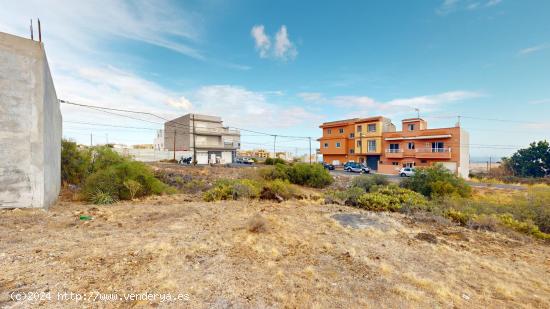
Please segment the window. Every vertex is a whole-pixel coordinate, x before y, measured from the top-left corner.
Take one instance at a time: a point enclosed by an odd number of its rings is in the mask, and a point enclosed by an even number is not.
[[[404,163],[403,166],[404,166],[406,171],[410,171],[410,169],[414,167],[415,163],[413,161],[412,163],[410,162],[408,163]]]
[[[363,126],[359,125],[357,127],[357,132],[361,132],[362,131],[362,127]]]
[[[336,142],[336,148],[340,148],[341,147],[341,143],[340,142]]]
[[[342,134],[344,133],[344,129],[343,128],[339,128],[339,133]]]
[[[362,144],[361,140],[358,140],[357,143],[357,147],[361,147],[362,145]]]
[[[349,153],[352,154],[354,154],[354,149],[352,148],[353,149],[349,149]]]
[[[328,130],[327,128],[327,134],[331,134],[332,132],[333,131],[329,128]]]
[[[367,131],[370,132],[376,132],[376,124],[368,124],[368,126]]]
[[[329,144],[328,143],[324,143],[324,148],[328,148],[329,146]]]
[[[393,143],[389,145],[389,152],[392,153],[398,153],[399,151],[399,144],[395,144]]]
[[[408,142],[408,149],[411,150],[415,149],[415,145],[414,142]]]
[[[368,152],[376,152],[376,140],[368,140]]]
[[[444,143],[442,142],[432,142],[432,152],[443,152],[444,150]]]
[[[354,138],[354,133],[350,133],[349,136],[349,138]]]
[[[427,160],[421,160],[421,163],[425,163],[423,164],[427,163]]]
[[[410,131],[414,131],[415,129],[415,124],[408,124],[408,130]]]
[[[396,166],[400,164],[397,162],[392,162],[392,165]]]

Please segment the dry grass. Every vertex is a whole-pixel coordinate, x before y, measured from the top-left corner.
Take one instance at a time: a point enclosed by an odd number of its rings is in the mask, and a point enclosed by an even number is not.
[[[185,195],[154,197],[138,202],[126,202],[108,206],[93,206],[68,201],[59,203],[47,212],[36,210],[1,210],[0,215],[0,306],[13,306],[6,292],[21,291],[126,292],[189,293],[190,301],[178,306],[195,308],[216,307],[353,308],[376,307],[547,307],[550,302],[549,247],[529,238],[516,240],[497,233],[481,232],[430,222],[417,222],[399,214],[369,214],[389,227],[385,231],[375,228],[355,229],[344,227],[330,217],[341,212],[366,213],[356,209],[310,201],[290,201],[279,203],[235,201],[214,203],[190,202]],[[164,302],[96,303],[101,307],[151,306],[174,307]],[[414,238],[420,232],[436,235],[439,242],[433,244]],[[62,308],[83,306],[72,302],[43,302],[44,306]],[[93,216],[93,221],[78,221],[81,214]]]

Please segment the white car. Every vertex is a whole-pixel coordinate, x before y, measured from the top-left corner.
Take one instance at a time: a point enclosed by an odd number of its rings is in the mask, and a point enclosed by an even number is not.
[[[415,170],[414,168],[406,167],[400,169],[399,174],[402,177],[409,177],[414,175],[415,174]]]

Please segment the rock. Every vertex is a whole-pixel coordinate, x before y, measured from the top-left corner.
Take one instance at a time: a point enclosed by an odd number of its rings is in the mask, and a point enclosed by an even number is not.
[[[419,233],[415,236],[416,239],[425,241],[431,243],[436,244],[438,241],[436,236],[432,234],[426,233],[421,233],[423,232]]]

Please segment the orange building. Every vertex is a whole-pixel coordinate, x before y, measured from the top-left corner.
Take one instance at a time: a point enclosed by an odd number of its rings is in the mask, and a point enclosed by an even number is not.
[[[420,118],[402,119],[402,130],[398,132],[389,119],[382,117],[371,117],[369,118],[357,118],[324,123],[319,127],[323,129],[323,135],[320,139],[320,151],[325,162],[340,165],[348,161],[365,162],[372,169],[384,174],[397,174],[402,167],[420,167],[440,163],[450,170],[466,178],[469,172],[469,135],[458,125],[454,127],[429,129],[426,121]]]
[[[340,165],[348,161],[361,162],[376,170],[382,154],[383,144],[382,136],[384,132],[390,132],[395,131],[395,127],[388,118],[381,117],[371,117],[367,118],[356,118],[338,121],[323,123],[320,127],[323,131],[323,136],[319,139],[320,143],[320,152],[323,156],[324,161],[337,165]]]

